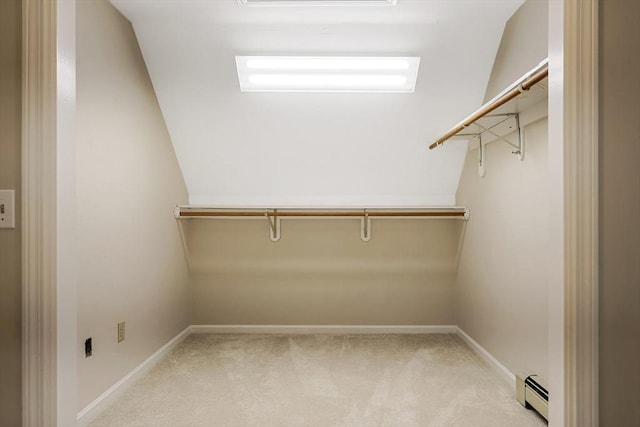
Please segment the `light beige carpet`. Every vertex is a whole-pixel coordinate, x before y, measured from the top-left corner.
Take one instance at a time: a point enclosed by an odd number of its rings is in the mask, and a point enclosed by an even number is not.
[[[493,373],[456,335],[370,335],[348,336],[308,335],[223,335],[195,334],[188,337],[144,377],[131,387],[93,422],[91,426],[408,426],[522,427],[547,425],[537,414],[520,406],[515,399],[513,390]]]

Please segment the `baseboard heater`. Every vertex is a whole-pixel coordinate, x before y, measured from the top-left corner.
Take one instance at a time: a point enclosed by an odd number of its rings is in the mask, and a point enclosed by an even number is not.
[[[522,373],[517,375],[516,376],[516,396],[518,401],[527,408],[532,408],[538,412],[543,417],[548,421],[548,393],[547,388],[543,385],[536,374]]]

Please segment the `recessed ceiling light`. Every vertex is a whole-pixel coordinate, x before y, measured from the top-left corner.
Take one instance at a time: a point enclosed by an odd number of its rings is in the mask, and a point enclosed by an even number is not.
[[[242,6],[394,6],[397,4],[397,0],[237,0]]]
[[[414,93],[420,57],[292,57],[278,56],[274,57],[256,56],[236,56],[236,62],[241,91],[246,92],[369,92]]]
[[[247,59],[247,68],[252,69],[284,69],[293,70],[298,69],[305,70],[307,69],[320,70],[405,70],[409,68],[409,60],[402,58],[354,58],[304,57],[293,58],[281,57],[262,57]]]

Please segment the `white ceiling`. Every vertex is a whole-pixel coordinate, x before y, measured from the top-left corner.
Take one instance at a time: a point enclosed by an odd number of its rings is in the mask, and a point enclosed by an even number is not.
[[[524,0],[399,0],[397,6],[340,7],[336,6],[243,7],[235,0],[110,0],[133,24],[188,188],[191,203],[236,206],[421,206],[453,204],[467,145],[458,141],[428,152],[428,144],[481,104],[505,23]],[[240,93],[234,55],[271,55],[384,56],[422,56],[417,85],[414,94]]]

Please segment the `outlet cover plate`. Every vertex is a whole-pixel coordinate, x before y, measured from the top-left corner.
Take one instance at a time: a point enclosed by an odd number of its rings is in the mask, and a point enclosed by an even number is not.
[[[123,321],[124,322],[120,322],[119,321],[117,330],[118,334],[118,343],[124,341],[125,337],[125,322]]]
[[[0,190],[0,228],[15,228],[15,190]]]
[[[92,338],[90,337],[85,340],[85,357],[88,357],[92,356]]]

